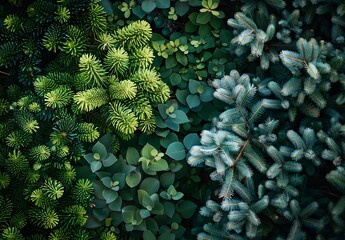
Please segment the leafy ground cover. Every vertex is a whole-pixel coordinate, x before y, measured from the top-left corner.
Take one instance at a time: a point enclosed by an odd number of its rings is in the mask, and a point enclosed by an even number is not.
[[[5,0],[0,6],[0,239],[56,240],[61,239],[100,239],[104,240],[127,239],[162,240],[185,239],[212,240],[233,239],[345,239],[345,213],[345,49],[344,28],[345,2],[341,0],[273,0],[226,1],[218,0]]]

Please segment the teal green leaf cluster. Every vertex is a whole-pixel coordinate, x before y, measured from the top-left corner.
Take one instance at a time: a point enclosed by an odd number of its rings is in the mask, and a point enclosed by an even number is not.
[[[188,219],[192,217],[196,207],[194,203],[190,201],[183,200],[184,194],[178,190],[179,185],[174,179],[181,168],[177,166],[181,164],[166,157],[164,153],[159,152],[156,148],[149,144],[142,147],[140,152],[134,147],[128,147],[125,154],[115,158],[110,149],[113,140],[113,136],[109,134],[102,137],[92,148],[92,153],[88,153],[84,157],[88,164],[88,169],[81,167],[78,171],[85,176],[89,176],[93,183],[95,197],[92,202],[93,206],[85,227],[92,228],[104,225],[109,226],[117,226],[121,231],[133,232],[133,236],[136,236],[141,239],[153,239],[166,237],[170,239],[182,238],[186,230],[182,225],[182,219]],[[91,172],[95,174],[96,178],[92,180],[91,176],[95,176]],[[184,154],[185,150],[182,145]]]

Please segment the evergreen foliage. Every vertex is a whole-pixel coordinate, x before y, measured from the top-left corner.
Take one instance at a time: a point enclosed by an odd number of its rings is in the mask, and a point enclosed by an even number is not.
[[[190,151],[191,155],[187,162],[193,166],[207,166],[214,170],[210,174],[211,179],[220,183],[220,188],[215,191],[219,198],[215,200],[208,200],[205,207],[200,208],[200,214],[212,221],[203,226],[204,232],[197,235],[199,239],[217,239],[221,238],[239,239],[250,238],[259,239],[267,237],[278,239],[304,239],[308,236],[321,237],[327,239],[331,237],[340,237],[342,233],[338,230],[343,224],[336,220],[331,220],[335,213],[327,213],[327,203],[330,210],[336,204],[337,198],[326,193],[315,192],[316,187],[330,184],[343,193],[343,167],[339,167],[330,171],[324,178],[311,182],[306,180],[320,178],[320,168],[333,169],[327,160],[331,160],[335,166],[342,166],[343,162],[338,154],[342,154],[344,146],[342,131],[344,126],[338,121],[342,114],[338,114],[332,118],[326,116],[313,124],[307,121],[303,121],[297,125],[298,132],[294,131],[289,121],[289,112],[282,108],[281,100],[271,93],[271,99],[258,95],[258,88],[248,75],[241,75],[236,71],[232,71],[229,75],[211,82],[215,88],[214,96],[227,104],[227,108],[214,121],[214,127],[210,130],[203,130],[201,134],[201,145],[192,147]],[[329,126],[332,121],[333,127],[326,132],[322,129],[322,125]],[[330,136],[326,133],[332,131],[334,135]],[[278,229],[274,226],[282,224]],[[340,213],[345,210],[339,208]],[[341,147],[336,143],[340,141]],[[341,206],[339,201],[336,206]]]
[[[141,130],[146,133],[151,133],[154,129],[154,120],[152,104],[163,103],[169,98],[170,91],[167,85],[162,82],[157,72],[151,66],[153,59],[153,54],[151,49],[145,45],[151,37],[151,29],[147,22],[143,21],[139,21],[131,24],[126,27],[114,32],[111,36],[112,40],[107,43],[107,48],[102,48],[97,54],[103,54],[104,58],[104,65],[94,53],[82,53],[79,60],[79,70],[74,75],[55,69],[44,76],[38,77],[34,82],[35,90],[37,94],[44,98],[44,105],[56,111],[63,109],[70,109],[77,115],[86,119],[90,111],[93,114],[102,114],[107,121],[108,125],[94,121],[95,125],[102,129],[107,128],[111,128],[115,130],[119,136],[125,139],[129,139],[137,130]],[[90,123],[87,123],[89,127],[89,132],[92,132]]]
[[[302,239],[344,239],[345,219],[345,121],[345,52],[344,26],[345,2],[341,0],[238,0],[232,1],[206,0],[5,0],[0,3],[0,239],[68,239],[142,239],[147,240],[200,239]]]
[[[144,21],[135,23],[122,30],[121,34],[107,32],[106,14],[97,1],[39,1],[19,2],[10,2],[4,9],[8,11],[1,28],[1,50],[1,66],[6,68],[10,75],[0,90],[1,178],[1,202],[4,207],[0,220],[0,231],[4,239],[43,239],[89,239],[98,236],[91,230],[87,231],[83,228],[87,219],[86,211],[93,197],[93,187],[90,181],[78,177],[75,168],[76,163],[83,155],[88,144],[99,138],[101,131],[105,131],[112,126],[117,126],[118,134],[128,139],[140,126],[146,132],[152,132],[155,124],[152,111],[152,104],[163,102],[169,97],[170,91],[151,66],[153,59],[152,50],[146,46],[151,36],[150,26]],[[105,57],[109,50],[123,49],[131,59],[131,63],[124,69],[102,63],[99,59],[102,50]],[[131,76],[142,77],[138,72],[145,70],[154,76],[152,88],[142,81],[142,85],[155,92],[144,91],[131,80]],[[112,44],[100,51],[95,47],[88,50],[87,44],[97,43],[98,39],[93,39],[104,34],[111,34]],[[97,233],[113,240],[116,236],[104,229]],[[91,116],[103,114],[108,121],[101,122]],[[134,119],[137,125],[127,125],[128,115]],[[132,105],[127,103],[125,99],[132,99]],[[133,39],[132,32],[139,34]],[[151,53],[150,57],[146,59],[146,53]],[[144,111],[140,111],[142,102]],[[109,55],[108,63],[113,56]],[[110,107],[118,110],[110,111]],[[89,16],[84,19],[79,16]],[[74,73],[68,73],[72,68]],[[138,98],[138,103],[133,100]],[[88,115],[93,110],[93,115]]]

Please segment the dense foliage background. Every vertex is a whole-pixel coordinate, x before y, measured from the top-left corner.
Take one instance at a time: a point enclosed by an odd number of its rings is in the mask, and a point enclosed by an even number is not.
[[[100,239],[104,240],[127,239],[161,240],[178,239],[218,240],[223,239],[345,239],[345,34],[345,0],[250,0],[246,1],[206,0],[8,0],[0,2],[0,239],[56,240],[61,239]]]

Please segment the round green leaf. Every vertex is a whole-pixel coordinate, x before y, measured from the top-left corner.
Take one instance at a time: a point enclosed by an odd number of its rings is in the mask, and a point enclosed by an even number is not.
[[[171,228],[175,230],[177,230],[179,227],[178,223],[175,222],[171,224]]]
[[[100,5],[103,6],[105,12],[109,15],[113,14],[112,2],[111,4],[110,0],[101,0]]]
[[[197,145],[201,144],[200,143],[200,139],[199,137],[196,133],[192,133],[185,136],[185,137],[183,141],[183,143],[188,150],[190,150],[192,146]]]
[[[172,172],[166,172],[160,175],[160,182],[163,188],[168,188],[171,184],[172,186],[175,180],[175,174]]]
[[[108,154],[107,158],[103,160],[102,161],[104,167],[109,167],[113,165],[116,161],[117,160],[115,156],[111,153],[109,154]]]
[[[106,186],[108,188],[112,187],[111,186],[112,179],[109,177],[105,177],[101,178],[101,180],[105,187]]]
[[[132,188],[136,186],[140,183],[141,179],[141,175],[140,172],[137,172],[129,174],[126,178],[126,182],[128,186]]]
[[[173,163],[172,162],[169,166],[171,171],[173,172],[177,172],[183,168],[183,165],[181,163],[177,162]]]
[[[197,23],[200,24],[205,24],[209,22],[211,18],[212,14],[211,16],[211,13],[207,12],[200,12],[202,13],[198,13],[196,20]]]
[[[178,16],[182,16],[186,14],[188,12],[189,8],[188,2],[183,2],[179,1],[175,3],[175,9],[176,13]]]
[[[176,239],[175,234],[173,234],[169,231],[164,231],[158,238],[158,240],[174,240]]]
[[[188,33],[193,33],[197,31],[198,27],[199,26],[194,25],[191,21],[188,21],[185,25],[185,31]]]
[[[147,210],[151,211],[154,205],[154,203],[151,198],[147,195],[144,195],[142,199],[142,204],[146,209],[147,207]]]
[[[144,12],[140,6],[141,5],[137,5],[133,7],[132,10],[133,14],[134,14],[140,18],[141,20],[145,15],[146,13]],[[130,14],[130,9],[129,12]]]
[[[156,149],[153,146],[147,143],[142,149],[141,152],[142,157],[149,159],[153,158],[152,157],[151,153],[153,149]]]
[[[180,125],[174,122],[173,122],[171,118],[168,118],[165,123],[166,123],[167,127],[177,132],[179,132],[180,128]]]
[[[143,201],[144,196],[149,196],[147,192],[146,191],[142,189],[138,189],[137,192],[139,203],[142,204],[142,199]]]
[[[125,173],[115,173],[112,178],[114,181],[118,181],[118,184],[119,188],[123,188],[125,185]]]
[[[93,215],[98,221],[102,221],[106,219],[109,215],[110,212],[108,208],[94,208],[93,211]]]
[[[172,143],[178,141],[178,137],[175,133],[171,132],[166,136],[166,137],[161,139],[160,142],[161,145],[165,148],[166,148]]]
[[[110,227],[111,225],[112,219],[111,218],[107,218],[106,217],[105,222],[106,227]]]
[[[149,170],[156,172],[159,171],[165,171],[169,170],[169,167],[167,161],[163,159],[160,160],[155,162],[150,163]]]
[[[104,222],[103,221],[99,221],[97,218],[92,215],[89,215],[87,221],[84,226],[87,228],[89,228],[93,229],[98,228],[104,225]]]
[[[221,27],[222,21],[221,19],[213,17],[212,19],[211,17],[210,24],[214,29],[219,29]]]
[[[177,201],[178,200],[179,200],[185,195],[181,192],[177,192],[173,197],[172,195],[172,199]]]
[[[90,164],[91,170],[93,173],[99,170],[100,168],[101,170],[102,164],[102,163],[98,161],[94,161]]]
[[[156,7],[156,3],[152,0],[145,0],[141,3],[143,4],[141,5],[143,10],[147,13],[149,13],[153,11]]]
[[[203,1],[197,0],[189,0],[188,2],[190,6],[196,7],[201,6],[201,2]]]
[[[167,149],[166,154],[167,155],[173,159],[176,160],[180,160],[184,159],[186,155],[186,151],[184,145],[180,142],[174,142],[169,145]]]
[[[122,203],[122,199],[121,197],[117,197],[116,200],[108,204],[109,209],[112,211],[121,211]]]
[[[153,201],[155,202],[154,208],[151,211],[152,214],[161,215],[165,214],[164,213],[164,208],[163,204],[161,204],[158,200],[159,197],[156,193],[157,201]]]
[[[133,147],[129,147],[127,150],[126,155],[126,159],[128,163],[132,165],[137,165],[138,163],[138,159],[139,161],[140,156],[139,152]]]
[[[176,110],[174,111],[175,117],[172,121],[177,124],[183,124],[189,122],[189,120],[186,114],[186,113],[181,110]]]
[[[176,73],[172,73],[170,77],[170,81],[173,86],[174,86],[178,85],[181,81],[182,80],[180,75]]]
[[[193,215],[197,206],[196,204],[189,200],[184,200],[178,204],[178,208],[181,216],[184,218],[191,218]]]
[[[122,216],[125,223],[131,223],[133,221],[135,213],[137,209],[135,206],[131,205],[127,206],[126,206],[122,208]]]
[[[115,191],[111,189],[107,189],[109,188],[105,189],[104,189],[102,193],[103,196],[106,201],[107,204],[112,202],[118,197],[118,193]]]
[[[164,0],[155,0],[156,4],[157,4],[157,8],[164,9],[166,9],[170,7],[170,1]]]
[[[93,147],[92,150],[93,153],[97,153],[99,154],[101,159],[105,159],[107,156],[107,152],[106,148],[102,143],[98,141]]]
[[[172,199],[171,198],[171,197],[167,192],[163,191],[159,194],[163,199],[168,200]]]
[[[146,209],[140,209],[139,212],[140,215],[143,219],[149,217],[151,215],[149,211]]]
[[[172,218],[175,212],[175,204],[171,202],[165,202],[163,203],[164,209],[164,211],[165,215],[166,215],[171,218]]]
[[[202,102],[208,102],[213,100],[214,98],[214,94],[213,96],[214,90],[208,87],[206,87],[204,91],[200,94],[200,98]]]
[[[94,154],[93,153],[89,153],[85,155],[84,154],[84,158],[88,161],[87,162],[91,164],[91,163],[97,159],[94,158]]]
[[[200,101],[200,97],[198,95],[194,95],[190,94],[191,95],[188,95],[186,99],[187,103],[190,108],[194,108],[199,106],[201,102]]]
[[[149,230],[145,230],[143,234],[143,240],[156,240],[156,238],[154,234],[150,231]]]
[[[205,91],[205,87],[204,86],[200,86],[197,88],[197,92],[200,94],[204,92]]]
[[[166,59],[165,64],[166,68],[168,69],[172,68],[176,66],[178,62],[177,61],[173,55],[171,55]]]
[[[180,101],[182,104],[187,105],[186,98],[188,95],[189,94],[188,90],[184,90],[178,89],[176,91],[176,96],[179,102]]]
[[[189,80],[188,86],[188,90],[189,88],[190,93],[195,94],[198,92],[198,87],[201,86],[201,83],[195,80]]]
[[[211,36],[212,34],[212,30],[211,26],[210,26],[207,24],[203,25],[200,25],[199,27],[198,34],[202,36]],[[206,74],[207,76],[207,71]],[[204,47],[206,47],[205,45]],[[200,75],[199,73],[198,75]]]
[[[140,189],[142,189],[148,193],[150,195],[154,194],[155,193],[159,190],[160,184],[159,180],[155,178],[151,177],[148,177],[143,180],[140,185]]]
[[[187,66],[188,62],[188,60],[187,56],[183,53],[179,51],[179,52],[176,53],[176,60],[184,66]]]

